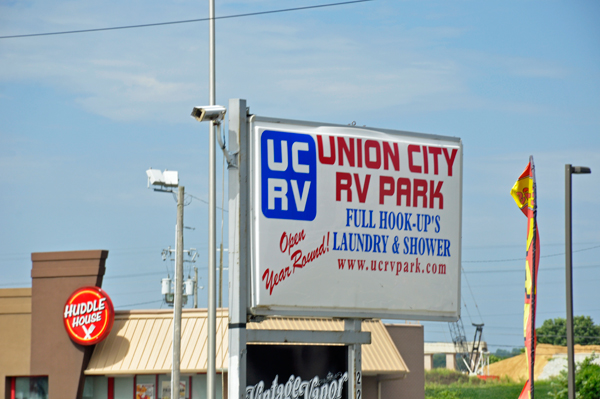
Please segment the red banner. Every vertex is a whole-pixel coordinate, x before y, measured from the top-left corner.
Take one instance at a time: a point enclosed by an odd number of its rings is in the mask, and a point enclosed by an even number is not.
[[[530,161],[525,170],[521,175],[511,190],[511,194],[519,207],[527,217],[526,268],[524,315],[524,340],[528,371],[528,379],[518,399],[534,399],[534,373],[536,338],[535,333],[536,298],[537,292],[537,278],[540,252],[539,237],[536,218],[537,214],[535,172],[533,157],[530,157]]]

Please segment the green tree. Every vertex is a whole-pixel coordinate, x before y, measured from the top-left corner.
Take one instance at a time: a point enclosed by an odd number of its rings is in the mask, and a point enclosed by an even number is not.
[[[575,381],[576,399],[596,399],[600,398],[600,365],[593,363],[593,362],[598,356],[592,353],[592,356],[588,357],[582,362],[577,364],[575,374]],[[550,395],[555,399],[567,399],[568,395],[568,384],[567,371],[563,369],[556,381],[552,383],[553,387],[553,393]]]
[[[495,353],[491,354],[490,353],[489,360],[490,364],[512,357],[516,356],[522,353],[521,348],[514,348],[510,351],[503,349],[497,349]]]
[[[543,343],[563,346],[567,346],[566,335],[566,319],[562,318],[547,319],[536,331],[538,343]],[[586,345],[600,344],[600,326],[595,325],[590,316],[575,316],[573,320],[574,328],[574,338],[575,344]]]
[[[446,355],[442,353],[438,353],[433,355],[433,368],[445,368],[446,366]]]

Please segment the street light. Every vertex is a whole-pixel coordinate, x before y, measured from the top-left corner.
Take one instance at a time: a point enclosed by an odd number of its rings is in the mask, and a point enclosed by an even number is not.
[[[180,361],[182,308],[183,280],[183,227],[184,187],[179,185],[178,172],[174,171],[162,171],[150,169],[146,171],[148,179],[148,187],[153,186],[160,186],[154,191],[160,191],[173,192],[172,187],[178,187],[176,241],[175,291],[173,319],[173,338],[172,351],[173,355],[171,383],[171,399],[179,399],[180,373]]]
[[[567,163],[565,166],[565,250],[566,272],[567,330],[568,368],[568,399],[575,399],[575,374],[574,351],[573,322],[572,261],[572,207],[571,203],[572,197],[572,190],[571,186],[572,180],[572,174],[587,174],[591,173],[591,169],[587,167],[577,166],[573,166]]]
[[[163,172],[150,168],[146,172],[148,179],[148,189],[151,185],[153,186],[166,187],[177,187],[179,183],[178,175],[178,171],[172,171],[166,170]],[[163,191],[160,189],[154,189],[158,191]]]
[[[210,121],[209,130],[209,231],[208,244],[209,248],[208,271],[208,310],[207,315],[208,333],[207,376],[207,399],[214,399],[215,395],[216,363],[215,365],[216,355],[216,149],[215,136],[217,136],[215,127],[220,125],[226,111],[226,107],[214,105],[214,75],[211,79],[211,105],[207,106],[195,107],[190,115],[200,122],[206,121]],[[214,7],[210,11],[214,14]],[[223,150],[225,146],[220,146]]]

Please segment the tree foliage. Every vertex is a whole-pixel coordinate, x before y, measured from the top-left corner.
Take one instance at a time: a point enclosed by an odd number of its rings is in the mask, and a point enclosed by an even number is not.
[[[490,364],[512,357],[520,355],[522,352],[521,348],[514,348],[510,351],[503,349],[497,349],[495,353],[491,354],[490,353],[489,360]]]
[[[446,366],[446,355],[442,353],[438,353],[433,355],[433,363],[432,367],[435,369],[436,368],[445,368]]]
[[[555,319],[549,319],[545,320],[541,327],[536,330],[537,338],[537,342],[555,345],[567,346],[566,329],[566,319],[562,318]],[[575,316],[573,320],[573,324],[574,340],[575,344],[586,345],[600,345],[600,326],[595,325],[590,316]]]
[[[600,365],[593,363],[593,361],[599,356],[592,354],[594,355],[588,357],[582,362],[577,364],[575,372],[575,381],[576,399],[596,399],[600,398]],[[553,393],[550,395],[555,399],[568,399],[568,382],[567,371],[563,369],[556,381],[552,383],[553,387]]]

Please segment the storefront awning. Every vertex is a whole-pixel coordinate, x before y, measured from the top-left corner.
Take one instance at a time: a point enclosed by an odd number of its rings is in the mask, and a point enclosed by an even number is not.
[[[142,311],[116,311],[114,326],[109,336],[97,345],[85,373],[87,375],[113,375],[158,374],[170,373],[172,362],[172,322],[173,314],[171,310],[146,310]],[[362,367],[364,375],[387,375],[401,379],[409,370],[380,320],[368,320],[362,322],[362,330],[371,332],[371,344],[362,346]],[[207,313],[205,309],[184,309],[182,317],[181,366],[181,373],[186,374],[205,373],[207,369]],[[342,320],[302,318],[270,318],[260,323],[247,323],[248,329],[302,330],[325,331],[342,331],[344,327]],[[218,372],[226,372],[228,360],[228,309],[217,310],[216,334],[216,368]]]

